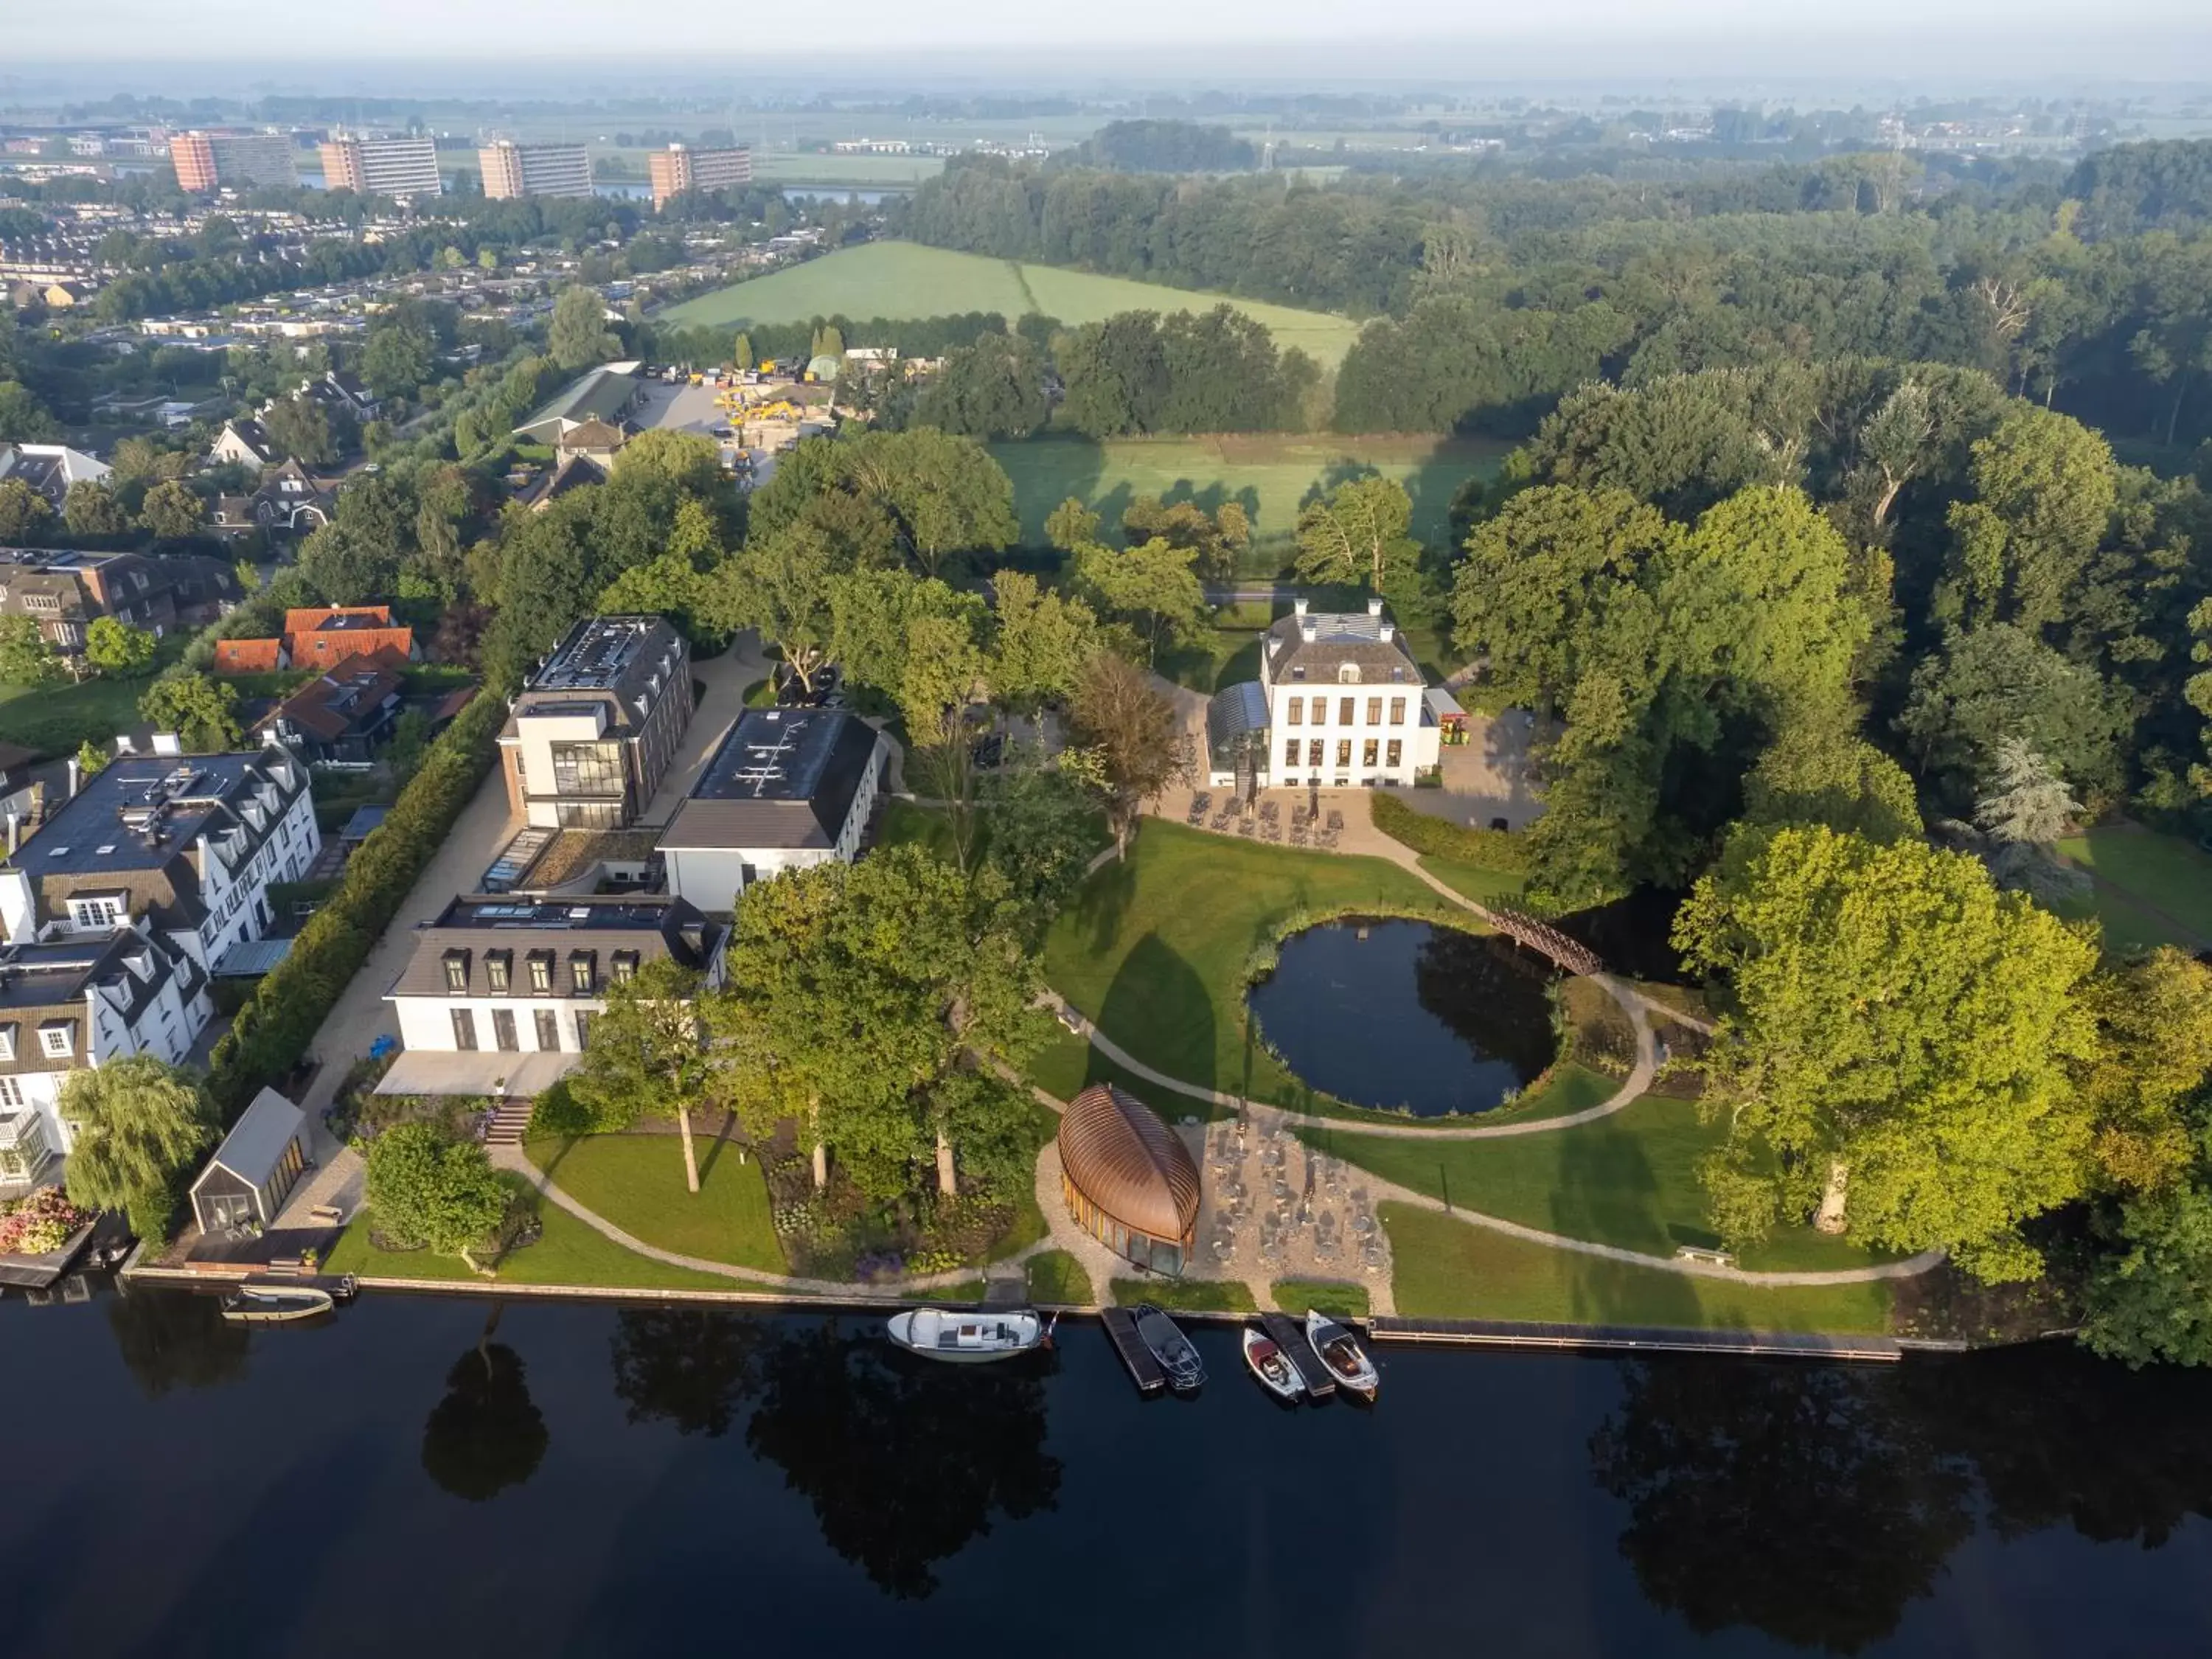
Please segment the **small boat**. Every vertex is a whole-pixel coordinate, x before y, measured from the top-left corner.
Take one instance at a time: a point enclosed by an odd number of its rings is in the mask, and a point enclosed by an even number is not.
[[[1242,1332],[1243,1352],[1247,1364],[1261,1385],[1280,1400],[1294,1404],[1306,1390],[1304,1380],[1291,1359],[1273,1340],[1256,1328],[1246,1326]]]
[[[890,1339],[900,1347],[927,1358],[957,1364],[985,1363],[1033,1351],[1048,1342],[1051,1327],[1031,1310],[969,1312],[926,1308],[899,1312],[885,1322]]]
[[[331,1312],[335,1306],[333,1297],[324,1290],[306,1286],[295,1288],[252,1287],[240,1289],[222,1299],[222,1317],[235,1322],[287,1322],[304,1320]]]
[[[1194,1392],[1206,1380],[1203,1364],[1194,1346],[1166,1314],[1153,1304],[1139,1304],[1135,1310],[1137,1334],[1165,1372],[1170,1388],[1176,1393]]]
[[[1310,1308],[1306,1319],[1306,1335],[1314,1350],[1339,1385],[1371,1401],[1379,1389],[1379,1373],[1348,1328]]]

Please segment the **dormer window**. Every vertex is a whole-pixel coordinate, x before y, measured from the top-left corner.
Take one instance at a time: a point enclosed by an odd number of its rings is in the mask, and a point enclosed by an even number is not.
[[[71,899],[70,905],[72,922],[79,928],[94,930],[111,928],[119,925],[124,916],[124,901],[110,896]]]
[[[1357,684],[1360,680],[1359,669],[1356,664],[1348,662],[1340,665],[1338,671],[1339,684]]]
[[[496,951],[487,952],[486,962],[489,988],[494,993],[506,994],[511,988],[512,951]]]
[[[46,1056],[52,1058],[68,1058],[73,1054],[74,1021],[58,1020],[43,1024],[40,1028],[42,1050]]]
[[[580,950],[571,952],[569,958],[571,981],[574,994],[580,996],[593,995],[596,989],[596,952]]]
[[[528,955],[527,963],[532,992],[549,994],[552,988],[553,954],[549,951],[533,951]]]
[[[611,961],[612,982],[618,985],[629,983],[635,978],[640,961],[639,953],[634,951],[618,951],[614,953]]]
[[[447,988],[449,992],[456,994],[465,993],[468,987],[470,952],[464,949],[452,949],[444,952],[443,962]]]
[[[15,1026],[12,1022],[3,1026],[0,1026],[0,1062],[13,1063],[16,1058]]]

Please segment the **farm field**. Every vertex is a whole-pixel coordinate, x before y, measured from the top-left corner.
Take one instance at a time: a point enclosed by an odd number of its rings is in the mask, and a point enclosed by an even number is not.
[[[829,316],[919,318],[973,312],[998,312],[1012,319],[1034,311],[1076,325],[1131,310],[1192,311],[1225,302],[1267,325],[1283,347],[1297,346],[1328,368],[1340,361],[1359,329],[1351,319],[1124,279],[886,240],[849,248],[689,300],[661,313],[661,319],[680,325],[732,326],[743,322],[783,323]]]
[[[1080,499],[1115,530],[1123,510],[1138,496],[1195,501],[1210,510],[1231,499],[1245,507],[1258,547],[1280,552],[1286,548],[1301,508],[1310,496],[1350,476],[1370,470],[1401,481],[1413,500],[1413,536],[1435,545],[1447,536],[1451,496],[1470,476],[1494,474],[1507,446],[1492,442],[1422,436],[1258,434],[1095,441],[1059,436],[992,444],[991,451],[1011,477],[1025,543],[1042,546],[1045,515],[1070,495]]]

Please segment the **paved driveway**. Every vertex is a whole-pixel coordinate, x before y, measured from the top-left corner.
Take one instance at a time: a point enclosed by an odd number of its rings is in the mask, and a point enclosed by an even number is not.
[[[744,689],[768,676],[770,665],[757,635],[750,631],[739,635],[728,651],[718,657],[692,662],[692,674],[705,687],[670,769],[639,822],[647,825],[665,825],[692,787],[705,764],[743,712]]]

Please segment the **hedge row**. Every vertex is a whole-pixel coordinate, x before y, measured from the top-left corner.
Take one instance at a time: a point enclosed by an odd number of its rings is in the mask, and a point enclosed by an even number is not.
[[[315,1034],[479,787],[496,756],[495,737],[507,714],[505,697],[489,688],[480,693],[430,747],[422,765],[383,823],[353,854],[334,890],[301,929],[289,956],[266,976],[212,1052],[209,1089],[227,1123],[235,1120],[261,1087],[276,1081],[303,1058]],[[335,1065],[353,1057],[330,1056]]]
[[[1377,792],[1370,798],[1376,828],[1419,854],[1455,860],[1492,870],[1522,873],[1529,868],[1524,839],[1502,830],[1465,827],[1414,810],[1393,795]]]

